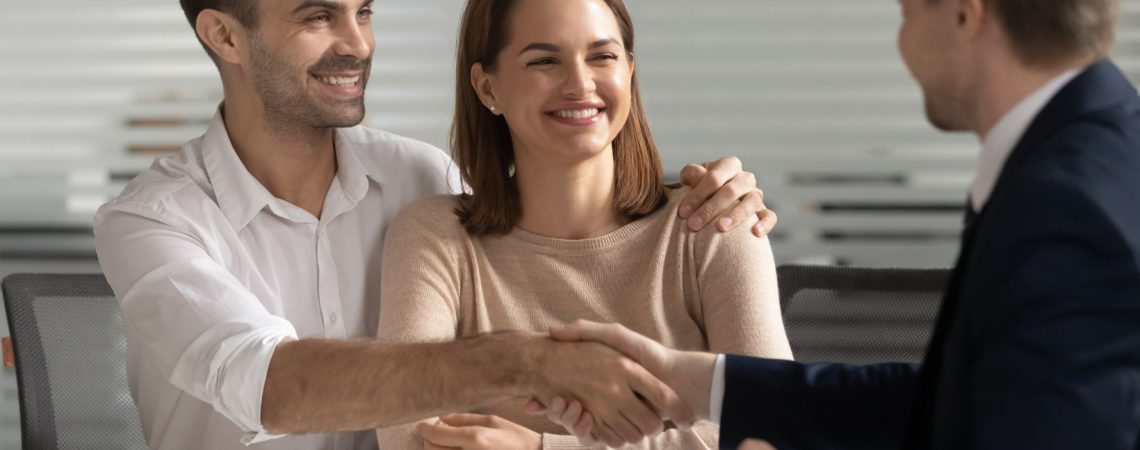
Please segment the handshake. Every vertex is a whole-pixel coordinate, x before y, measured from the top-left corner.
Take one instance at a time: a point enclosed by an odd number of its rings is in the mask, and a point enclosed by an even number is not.
[[[550,330],[550,338],[528,339],[519,348],[534,365],[527,371],[533,375],[522,388],[531,398],[524,407],[529,414],[542,415],[566,429],[586,445],[601,443],[614,448],[664,432],[667,421],[683,431],[711,417],[710,396],[717,356],[713,354],[673,350],[617,324],[601,324],[585,321],[578,321],[570,325]],[[519,426],[490,416],[455,415],[444,417],[436,424],[421,423],[418,430],[428,442],[445,442],[452,438],[448,434],[466,434],[463,439],[488,442],[490,447],[499,448],[494,430]],[[740,450],[772,450],[767,444],[750,440],[741,446]]]

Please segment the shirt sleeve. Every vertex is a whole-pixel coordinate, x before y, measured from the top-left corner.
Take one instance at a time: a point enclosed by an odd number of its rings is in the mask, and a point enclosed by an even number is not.
[[[205,402],[247,433],[242,443],[251,444],[279,437],[267,433],[261,423],[261,400],[268,367],[275,348],[282,340],[298,338],[293,325],[283,318],[270,314],[251,292],[210,254],[202,240],[155,212],[141,207],[136,209],[105,208],[96,216],[95,241],[101,267],[118,299],[127,330],[142,346],[147,358],[153,360],[171,384],[192,396]]]
[[[710,392],[709,406],[710,408],[709,414],[710,422],[719,425],[720,422],[725,390],[725,355],[719,354],[716,359]]]

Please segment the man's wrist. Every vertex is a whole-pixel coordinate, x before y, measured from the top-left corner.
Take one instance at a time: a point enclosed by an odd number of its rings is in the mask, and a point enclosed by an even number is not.
[[[531,396],[538,397],[540,393],[547,392],[549,388],[549,382],[543,369],[544,361],[548,358],[554,343],[545,335],[533,333],[510,333],[510,339],[502,341],[503,358],[497,362],[501,369],[506,372],[502,374],[504,381],[500,388],[512,396]]]
[[[460,348],[457,358],[466,359],[473,363],[473,367],[468,368],[475,374],[481,374],[482,381],[494,396],[519,397],[532,395],[545,385],[541,373],[542,360],[549,350],[549,340],[542,334],[517,332],[519,333],[502,333],[480,337],[470,341],[471,345]]]
[[[703,352],[677,352],[668,383],[689,407],[697,418],[703,420],[708,420],[710,411],[709,403],[710,399],[709,395],[712,384],[717,355]]]

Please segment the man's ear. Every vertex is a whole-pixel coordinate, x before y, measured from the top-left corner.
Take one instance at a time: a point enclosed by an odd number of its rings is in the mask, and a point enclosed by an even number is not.
[[[472,87],[484,105],[495,115],[501,115],[502,113],[496,105],[496,97],[494,93],[494,88],[493,77],[485,71],[482,63],[476,63],[472,65],[470,75]]]
[[[957,26],[962,36],[972,38],[982,31],[984,21],[995,19],[988,12],[986,5],[984,0],[955,0],[957,7]]]
[[[199,38],[206,46],[212,50],[219,60],[232,64],[240,64],[242,52],[245,46],[245,29],[236,18],[226,13],[211,9],[206,9],[199,14],[195,23],[195,30]]]

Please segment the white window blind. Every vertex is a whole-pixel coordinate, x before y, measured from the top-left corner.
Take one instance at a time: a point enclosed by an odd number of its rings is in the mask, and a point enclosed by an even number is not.
[[[675,174],[683,164],[737,154],[758,177],[781,221],[773,242],[780,262],[808,259],[869,265],[947,266],[954,260],[962,206],[978,148],[972,136],[937,134],[924,121],[920,95],[898,58],[894,44],[900,16],[895,0],[627,0],[637,26],[639,75],[655,135],[668,171]],[[93,255],[90,228],[91,214],[157,155],[169,153],[204,130],[222,95],[216,71],[197,43],[175,0],[61,0],[53,2],[14,2],[0,14],[0,224],[0,270],[19,270],[26,261],[89,260]],[[446,134],[451,117],[455,34],[463,2],[452,0],[380,0],[375,4],[377,49],[369,92],[367,124],[446,147]],[[1140,71],[1140,0],[1125,0],[1115,59],[1135,81]],[[18,422],[11,370],[1,370],[0,383],[0,450],[18,449]]]

